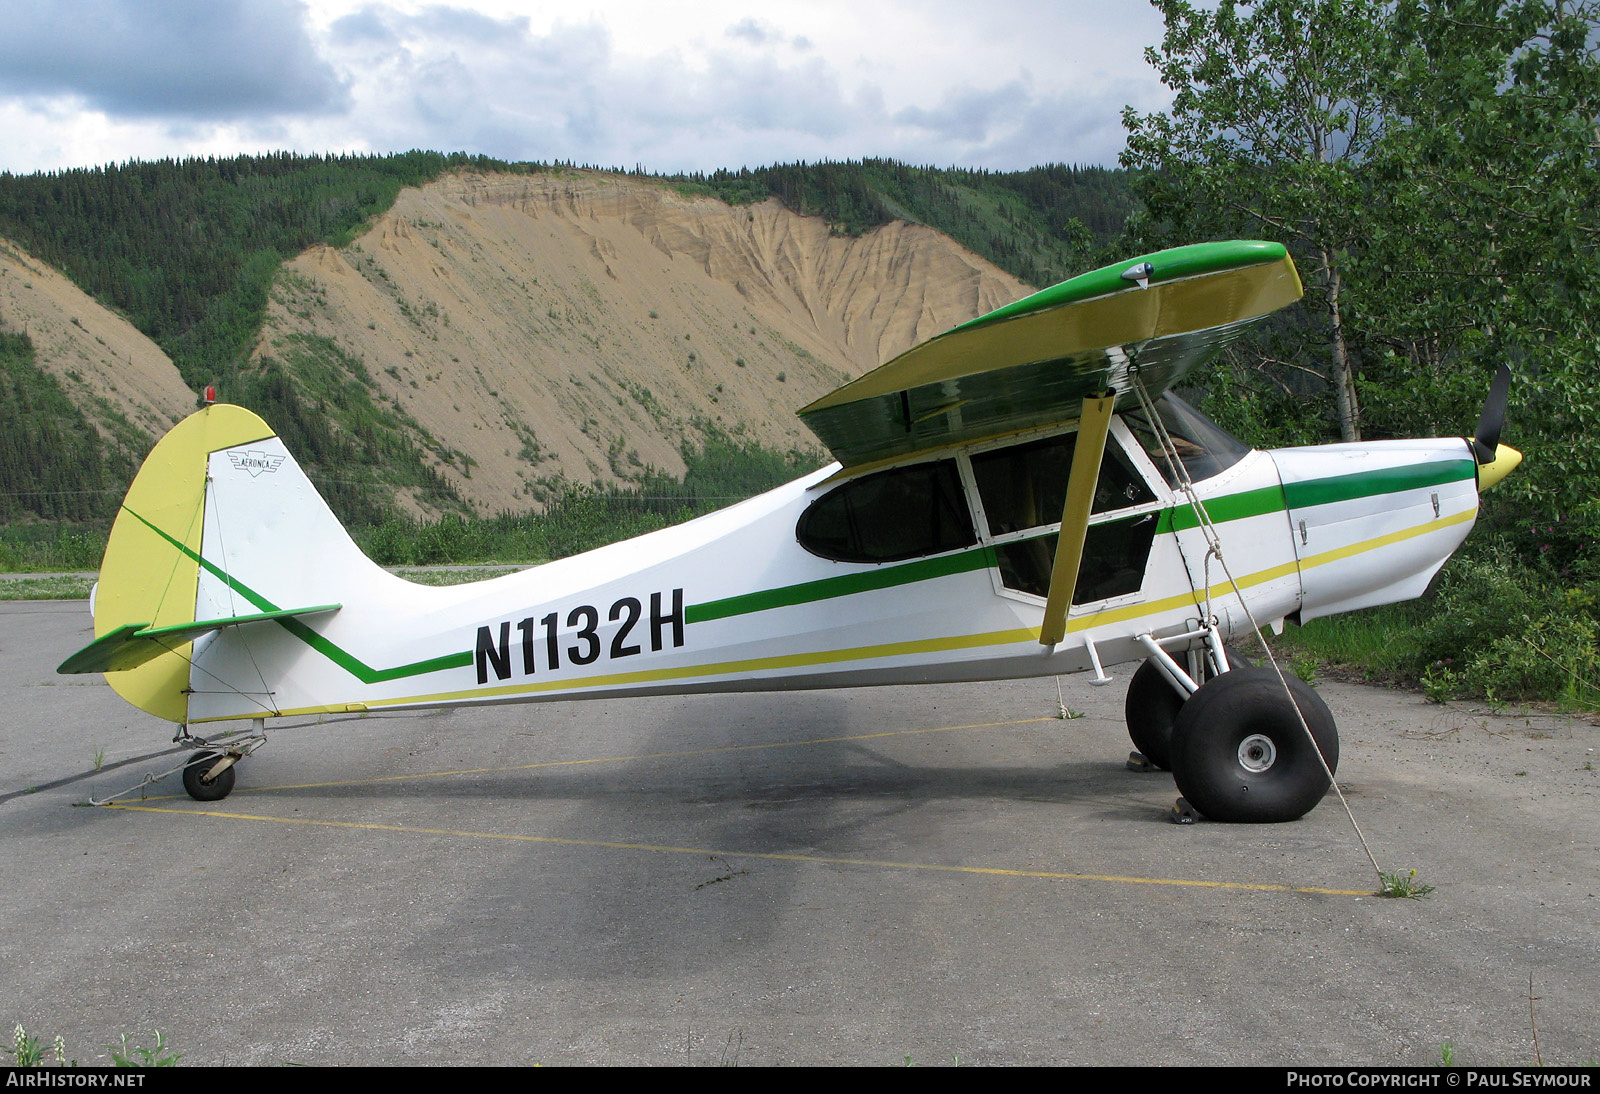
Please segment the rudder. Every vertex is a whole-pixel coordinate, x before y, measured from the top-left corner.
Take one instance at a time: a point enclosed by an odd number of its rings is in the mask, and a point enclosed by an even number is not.
[[[208,463],[212,452],[270,439],[275,433],[260,417],[242,407],[215,403],[185,418],[160,440],[145,459],[120,508],[107,543],[94,603],[94,630],[97,640],[132,623],[153,627],[175,626],[195,622],[207,491]],[[109,685],[129,703],[155,716],[178,723],[188,721],[189,646],[187,642],[136,667],[106,674]]]

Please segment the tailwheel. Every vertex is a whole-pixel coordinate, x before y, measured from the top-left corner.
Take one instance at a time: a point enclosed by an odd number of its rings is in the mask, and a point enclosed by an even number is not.
[[[1166,770],[1171,769],[1170,746],[1174,726],[1180,710],[1186,703],[1185,697],[1152,660],[1147,659],[1132,676],[1125,699],[1125,720],[1133,745],[1150,768]],[[1231,669],[1248,666],[1252,663],[1229,646],[1224,649]],[[1216,674],[1209,657],[1202,657],[1201,682],[1214,678]]]
[[[1274,671],[1266,668],[1238,668],[1206,682],[1179,710],[1172,731],[1170,751],[1171,768],[1180,793],[1206,818],[1227,822],[1278,822],[1295,820],[1311,810],[1330,788],[1329,771],[1337,771],[1338,735],[1331,711],[1311,687],[1293,676],[1287,680],[1294,704]],[[1298,707],[1317,744],[1308,738],[1294,707]],[[1328,764],[1325,771],[1318,748]]]
[[[201,751],[188,761],[183,770],[182,779],[185,790],[193,800],[205,802],[219,801],[227,797],[234,787],[236,775],[235,765],[239,757],[231,754],[212,751]]]

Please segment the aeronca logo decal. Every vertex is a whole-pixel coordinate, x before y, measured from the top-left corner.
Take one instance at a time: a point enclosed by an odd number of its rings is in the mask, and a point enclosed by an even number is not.
[[[263,473],[274,473],[287,457],[280,454],[272,454],[256,451],[230,451],[228,454],[233,466],[237,470],[248,471],[253,478]]]

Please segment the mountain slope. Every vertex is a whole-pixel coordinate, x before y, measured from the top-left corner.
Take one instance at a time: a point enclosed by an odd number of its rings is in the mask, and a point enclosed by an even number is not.
[[[346,248],[314,247],[282,268],[255,359],[300,377],[315,369],[344,369],[401,417],[441,478],[480,512],[535,507],[561,480],[614,482],[637,476],[645,466],[681,473],[681,446],[720,430],[774,448],[818,448],[793,414],[798,407],[922,340],[1027,293],[1028,287],[929,228],[896,221],[855,238],[834,235],[820,218],[799,217],[774,201],[735,207],[640,177],[568,171],[510,175],[459,173],[402,194],[365,235]],[[428,511],[428,500],[402,490],[407,507]]]
[[[183,382],[171,360],[159,347],[125,320],[101,305],[65,277],[10,241],[0,240],[0,329],[29,336],[35,348],[35,363],[58,382],[106,440],[130,436],[155,439],[196,405],[196,395]]]

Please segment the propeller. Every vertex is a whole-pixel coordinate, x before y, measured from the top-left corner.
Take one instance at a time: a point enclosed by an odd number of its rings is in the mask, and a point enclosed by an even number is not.
[[[1508,365],[1502,362],[1493,380],[1472,441],[1475,457],[1479,465],[1492,463],[1495,459],[1500,435],[1506,416],[1511,375]]]

